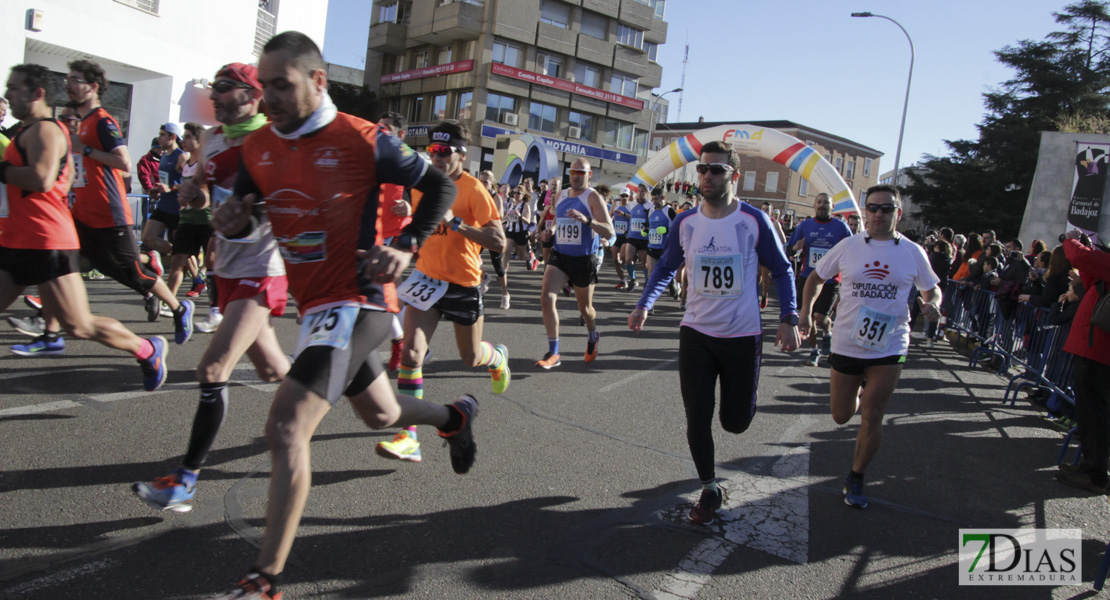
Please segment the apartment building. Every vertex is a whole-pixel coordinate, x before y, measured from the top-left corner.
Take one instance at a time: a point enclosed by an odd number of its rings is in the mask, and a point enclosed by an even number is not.
[[[695,121],[658,124],[652,137],[653,150],[667,147],[673,140],[698,130],[729,124],[746,124],[773,129],[796,138],[813,148],[832,164],[851,189],[858,201],[865,190],[877,183],[879,175],[878,169],[881,152],[841,136],[825,132],[787,120],[763,121],[747,121],[742,119],[716,122]],[[814,199],[819,190],[813,189],[809,182],[786,166],[765,158],[742,156],[736,192],[739,198],[759,207],[764,202],[770,202],[772,206],[803,217],[812,216]],[[685,167],[668,176],[667,180],[696,182],[696,173],[693,168]]]
[[[660,85],[662,69],[656,61],[658,46],[666,42],[665,0],[375,0],[368,40],[365,85],[378,90],[385,108],[408,117],[407,141],[417,149],[427,144],[428,128],[444,118],[460,119],[469,125],[472,139],[467,168],[473,171],[492,168],[497,135],[528,132],[542,139],[555,150],[563,172],[576,157],[589,157],[596,172],[595,181],[628,181],[646,154],[652,111],[659,108],[652,90]]]

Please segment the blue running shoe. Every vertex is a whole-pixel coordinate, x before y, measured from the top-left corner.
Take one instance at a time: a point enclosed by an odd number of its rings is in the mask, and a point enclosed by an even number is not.
[[[843,492],[845,495],[844,500],[845,504],[851,507],[861,509],[867,508],[868,504],[867,498],[863,493],[863,483],[862,479],[856,479],[850,476],[845,481]]]
[[[168,510],[176,512],[187,512],[192,510],[196,486],[188,487],[181,481],[179,471],[174,474],[157,478],[152,483],[139,482],[132,484],[132,489],[137,496],[149,505],[159,510]]]
[[[52,341],[48,340],[45,335],[41,335],[28,344],[20,344],[11,346],[11,351],[15,354],[28,357],[35,356],[49,356],[60,355],[64,353],[65,346],[64,339],[59,336]]]
[[[174,313],[175,333],[175,343],[180,344],[186,343],[191,338],[193,331],[193,319],[195,311],[195,306],[192,300],[183,300],[181,303],[182,310]]]
[[[154,391],[160,388],[163,384],[167,375],[167,368],[165,364],[165,359],[168,353],[168,347],[165,338],[161,336],[156,336],[148,339],[154,347],[154,352],[148,359],[138,359],[143,375],[143,383],[145,391]]]

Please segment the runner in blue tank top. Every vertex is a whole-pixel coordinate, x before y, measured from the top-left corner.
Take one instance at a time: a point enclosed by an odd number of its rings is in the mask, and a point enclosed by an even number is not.
[[[653,205],[648,217],[647,231],[648,245],[646,253],[646,274],[649,279],[655,265],[661,257],[667,240],[670,234],[671,224],[677,215],[671,207],[666,206],[662,188],[657,186],[651,192]],[[677,299],[676,279],[670,283],[669,290],[671,297]]]
[[[648,185],[640,184],[637,191],[636,201],[629,206],[630,222],[626,238],[627,242],[624,246],[624,262],[630,281],[626,291],[631,291],[636,288],[635,265],[637,257],[646,270],[647,246],[647,237],[646,232],[648,216],[651,206],[648,200]]]
[[[573,162],[570,169],[570,188],[562,191],[555,201],[554,212],[554,244],[545,268],[541,300],[544,324],[548,336],[549,350],[535,365],[546,370],[560,365],[559,340],[559,318],[555,307],[559,290],[569,283],[573,286],[579,309],[588,329],[588,338],[585,362],[593,362],[598,352],[599,334],[596,329],[596,312],[592,305],[592,298],[600,260],[597,253],[601,236],[608,238],[614,235],[609,215],[601,196],[589,186],[591,167],[586,159],[580,158]]]
[[[614,202],[612,216],[615,233],[615,242],[612,247],[613,264],[618,276],[619,282],[614,289],[624,291],[629,287],[623,260],[623,249],[627,242],[627,234],[630,222],[630,213],[628,205],[629,197],[628,190],[622,190],[618,200]]]

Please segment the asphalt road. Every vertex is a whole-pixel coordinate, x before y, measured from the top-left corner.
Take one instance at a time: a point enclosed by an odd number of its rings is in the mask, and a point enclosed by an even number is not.
[[[538,298],[540,276],[515,265],[511,273],[512,309],[499,310],[497,293],[489,294],[484,339],[509,346],[514,380],[505,395],[492,395],[485,370],[462,368],[446,321],[432,342],[434,361],[425,369],[426,397],[446,404],[462,393],[476,394],[482,410],[475,426],[479,460],[465,477],[452,473],[446,449],[430,427],[422,427],[423,463],[403,463],[378,457],[373,446],[394,432],[368,430],[342,401],[323,422],[313,444],[314,485],[283,584],[286,598],[835,598],[1064,598],[1087,593],[1109,536],[1106,498],[1083,494],[1052,481],[1061,435],[1024,399],[1012,407],[1001,402],[1004,379],[968,365],[948,344],[930,350],[915,344],[885,420],[883,446],[867,475],[872,507],[861,511],[844,506],[839,488],[850,466],[858,418],[839,428],[828,415],[828,366],[806,367],[802,353],[784,354],[770,347],[778,309],[764,310],[766,330],[758,413],[749,431],[737,436],[715,428],[719,472],[731,497],[717,524],[694,527],[683,518],[699,491],[687,448],[677,373],[677,302],[665,299],[640,334],[628,331],[625,319],[636,298],[613,290],[613,271],[604,269],[597,296],[602,347],[597,362],[584,364],[585,333],[570,299],[561,299],[563,367],[545,373],[532,366],[547,351]],[[172,472],[185,448],[198,395],[193,372],[208,338],[200,333],[188,345],[171,347],[169,381],[158,393],[144,393],[135,360],[90,342],[70,341],[61,358],[0,356],[0,429],[4,439],[0,477],[0,599],[194,599],[225,592],[252,565],[262,525],[270,460],[261,433],[275,385],[259,383],[247,361],[236,372],[228,417],[200,481],[196,509],[189,513],[156,513],[132,495],[129,484]],[[1058,587],[971,587],[959,585],[958,530],[970,528],[1081,528],[1083,585]],[[110,280],[88,283],[93,312],[118,318],[141,335],[173,334],[168,319],[147,323],[140,298]],[[291,350],[297,330],[291,312],[277,322],[282,344]],[[27,340],[4,325],[0,338],[3,346]],[[6,314],[28,315],[20,303]]]

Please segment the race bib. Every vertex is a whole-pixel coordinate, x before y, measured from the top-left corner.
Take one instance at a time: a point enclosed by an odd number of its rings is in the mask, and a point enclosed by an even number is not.
[[[823,248],[816,248],[812,247],[809,249],[808,260],[808,266],[811,268],[815,268],[820,260],[828,253],[829,249]]]
[[[694,263],[695,269],[695,290],[700,296],[719,298],[732,298],[741,296],[741,284],[743,277],[743,268],[740,254],[722,255],[714,255],[696,254]]]
[[[615,234],[619,235],[623,235],[627,233],[628,229],[628,221],[623,220],[619,221],[614,221]]]
[[[212,208],[217,208],[228,198],[232,195],[232,190],[218,186],[213,186],[212,190],[211,201]]]
[[[84,156],[80,154],[73,154],[74,166],[74,179],[72,187],[77,188],[85,187],[87,182],[87,177],[85,168],[83,162]]]
[[[661,245],[663,242],[664,233],[660,233],[657,228],[652,228],[648,233],[649,244],[654,245]]]
[[[583,229],[587,226],[576,219],[565,218],[556,218],[556,242],[560,245],[580,245],[583,238]]]
[[[0,184],[0,218],[9,218],[9,212],[7,188],[7,184]]]
[[[641,218],[632,218],[631,220],[630,231],[636,234],[640,234],[645,228],[646,224],[646,220]]]
[[[329,346],[342,349],[348,346],[356,319],[360,308],[355,302],[342,305],[316,308],[304,315],[301,327],[296,350],[297,355],[310,346]]]
[[[511,210],[506,213],[506,218],[509,223],[515,224],[520,221],[520,215],[516,210]]]
[[[432,278],[415,269],[410,276],[397,290],[398,297],[406,303],[421,311],[427,311],[444,296],[448,288],[448,282]]]
[[[169,186],[170,182],[170,174],[165,171],[159,171],[159,179],[160,183],[164,185]]]
[[[890,314],[879,312],[863,306],[860,310],[853,326],[852,339],[861,345],[875,350],[884,351],[889,345],[895,327],[896,317]]]

